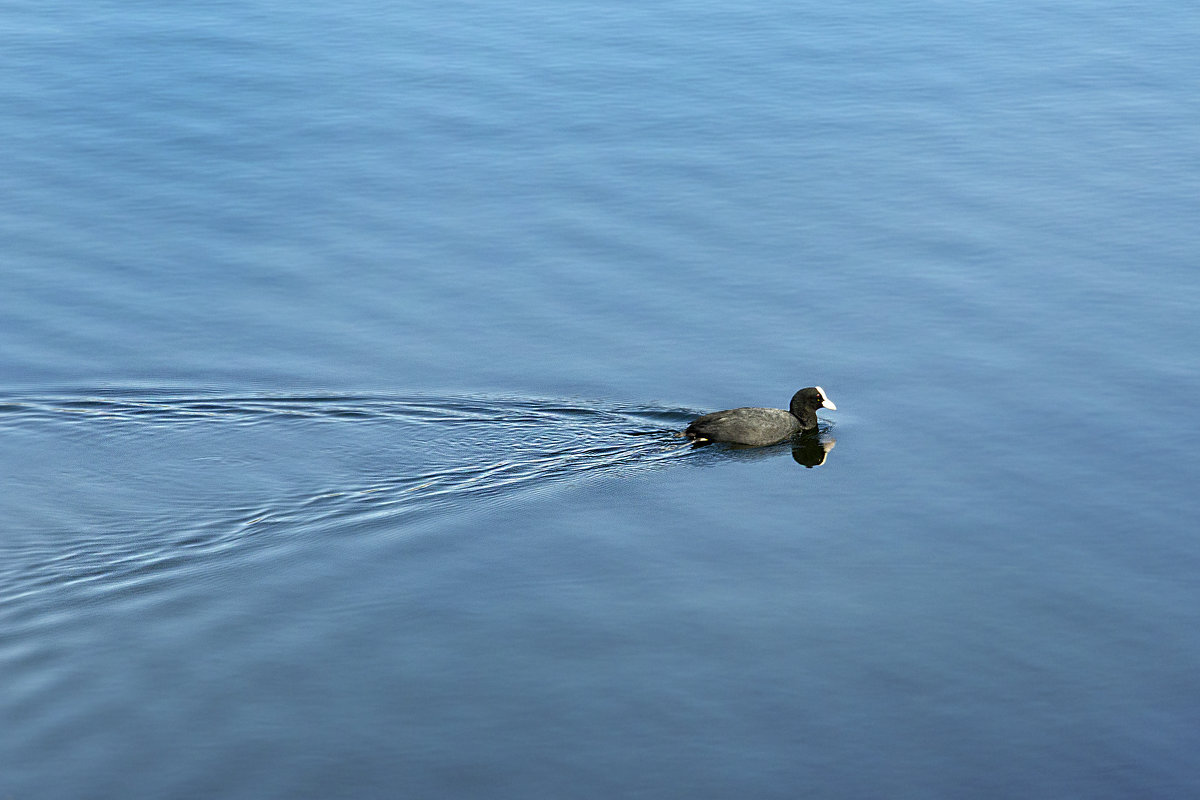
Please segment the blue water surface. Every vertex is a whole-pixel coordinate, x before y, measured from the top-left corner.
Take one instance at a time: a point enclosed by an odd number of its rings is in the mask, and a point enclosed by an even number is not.
[[[1200,10],[1181,2],[889,2],[825,4],[441,2],[195,5],[69,1],[0,10],[0,797],[1178,798],[1200,794],[1200,540],[1197,536],[1200,254]],[[696,414],[743,405],[785,407],[794,390],[817,383],[837,402],[816,440],[763,448],[691,447],[677,435]]]

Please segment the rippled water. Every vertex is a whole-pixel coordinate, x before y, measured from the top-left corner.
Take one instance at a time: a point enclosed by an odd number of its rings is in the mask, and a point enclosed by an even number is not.
[[[65,478],[76,471],[64,528],[80,525],[75,506],[81,501],[113,517],[109,525],[97,526],[95,544],[120,542],[138,552],[148,543],[169,552],[180,546],[216,552],[270,529],[300,525],[309,533],[378,518],[403,523],[409,516],[581,477],[592,471],[656,464],[689,447],[678,431],[695,412],[645,408],[594,409],[544,401],[492,398],[272,397],[185,396],[107,392],[84,397],[23,398],[0,406],[0,429],[40,436],[61,461],[40,468]],[[65,487],[13,476],[22,496],[40,492],[60,494]],[[74,558],[65,567],[92,569],[124,558],[106,549],[87,565]],[[179,521],[179,502],[187,503],[193,512],[220,510],[220,518]],[[139,519],[145,509],[166,514],[164,518]],[[45,585],[71,580],[69,575],[50,575]],[[47,496],[36,507],[53,505]]]
[[[0,779],[0,797],[1188,797],[1200,790],[1200,603],[1195,400],[1200,391],[1200,227],[1198,13],[1182,3],[903,3],[743,7],[709,3],[404,3],[298,7],[261,1],[181,9],[143,3],[69,3],[0,10]],[[744,405],[785,406],[795,390],[815,383],[836,401],[818,436],[767,448],[692,447],[676,434],[697,414]]]

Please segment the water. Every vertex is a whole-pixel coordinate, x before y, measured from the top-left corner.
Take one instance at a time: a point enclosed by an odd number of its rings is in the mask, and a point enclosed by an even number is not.
[[[0,676],[0,797],[1183,797],[1199,791],[1200,543],[1195,535],[1200,278],[1197,11],[1182,3],[885,3],[764,7],[706,3],[414,3],[296,8],[262,0],[193,8],[70,2],[0,12]],[[823,417],[825,450],[690,448],[673,434],[702,412],[743,405],[785,406],[796,389],[819,382],[839,407]]]

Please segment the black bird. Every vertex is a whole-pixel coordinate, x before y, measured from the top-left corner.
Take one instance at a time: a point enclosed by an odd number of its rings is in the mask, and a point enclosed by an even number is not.
[[[779,409],[746,407],[710,413],[696,419],[685,429],[685,435],[697,443],[714,442],[726,442],[756,446],[770,445],[781,441],[798,432],[814,430],[819,424],[814,410],[821,408],[836,410],[836,406],[827,396],[820,386],[801,389],[792,397],[789,411]]]

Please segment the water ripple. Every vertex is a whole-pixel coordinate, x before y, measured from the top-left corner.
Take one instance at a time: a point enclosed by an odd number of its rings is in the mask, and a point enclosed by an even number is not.
[[[89,394],[0,398],[0,429],[35,437],[40,450],[53,452],[63,441],[62,431],[87,432],[84,457],[63,457],[50,480],[61,481],[64,499],[69,484],[109,478],[113,494],[135,493],[109,513],[73,517],[68,530],[11,537],[1,544],[0,601],[33,600],[46,593],[68,593],[86,602],[115,593],[145,592],[205,558],[222,557],[234,549],[280,547],[295,538],[351,531],[379,523],[391,526],[410,519],[513,496],[521,491],[595,475],[664,466],[691,452],[676,432],[696,413],[687,409],[613,405],[590,407],[551,399],[466,397],[156,395],[93,392]],[[297,490],[262,496],[238,484],[248,463],[254,471],[246,481],[291,469],[306,461]],[[370,467],[347,470],[340,462],[376,448],[380,454]],[[165,498],[197,481],[202,494],[183,505]],[[6,611],[7,625],[20,627],[16,607]],[[95,455],[97,449],[115,450],[120,457]]]
[[[418,424],[423,422],[452,423],[502,422],[508,424],[540,424],[549,420],[588,419],[642,423],[650,421],[681,422],[698,413],[691,410],[619,405],[597,408],[539,399],[457,397],[453,398],[322,395],[300,396],[241,396],[147,395],[139,396],[94,394],[85,397],[69,395],[0,399],[0,428],[19,427],[38,422],[74,422],[80,420],[102,420],[116,425],[184,423],[217,420],[241,422],[257,422],[284,418],[398,420]]]

